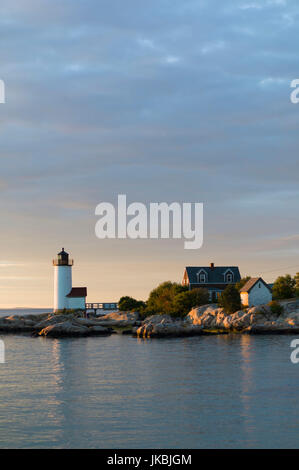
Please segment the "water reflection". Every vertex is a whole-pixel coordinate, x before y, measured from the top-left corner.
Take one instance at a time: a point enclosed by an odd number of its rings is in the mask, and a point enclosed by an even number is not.
[[[79,348],[76,347],[76,340],[71,339],[57,340],[53,341],[52,351],[53,377],[55,386],[54,389],[54,398],[56,406],[56,415],[60,416],[60,428],[61,430],[59,438],[65,447],[71,446],[70,437],[78,443],[87,425],[85,415],[82,411],[81,405],[83,408],[85,403],[88,399],[88,391],[91,387],[89,373],[87,347],[87,342],[85,338],[81,338]],[[85,393],[83,393],[82,386],[84,387]]]
[[[254,420],[252,412],[252,395],[254,392],[254,380],[252,363],[254,358],[252,345],[254,341],[250,335],[241,335],[240,340],[241,366],[242,371],[241,390],[241,398],[243,405],[243,410],[242,414],[244,427],[244,432],[247,436],[247,443],[250,447],[255,442],[254,427]]]
[[[289,360],[289,337],[253,337],[245,335],[208,336],[139,341],[128,336],[116,335],[109,337],[51,340],[9,335],[5,339],[8,362],[0,370],[0,447],[72,447],[169,448],[262,447],[296,447],[297,439],[299,406],[297,398],[298,370]]]

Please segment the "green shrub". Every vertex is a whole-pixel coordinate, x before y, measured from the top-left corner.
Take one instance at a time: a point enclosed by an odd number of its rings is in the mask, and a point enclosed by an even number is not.
[[[121,297],[118,303],[118,309],[121,311],[130,311],[135,310],[139,311],[144,309],[146,306],[145,302],[141,301],[139,301],[131,297],[127,296],[122,296],[124,297]]]
[[[286,299],[291,298],[295,296],[295,292],[296,282],[295,278],[292,278],[288,273],[287,275],[278,277],[273,286],[272,293],[273,291],[273,299],[277,300],[282,299]]]
[[[226,288],[219,297],[219,305],[224,309],[226,313],[230,314],[235,312],[239,310],[241,310],[241,301],[239,292],[234,285],[228,285]]]
[[[277,315],[278,316],[282,314],[284,310],[283,306],[278,302],[274,300],[270,302],[269,302],[268,306],[270,307],[272,313]]]
[[[190,310],[194,307],[198,307],[209,303],[209,293],[207,289],[201,288],[197,288],[199,289],[194,289],[190,291],[182,292],[176,295],[173,300],[173,309],[172,316],[182,317],[188,314]]]
[[[177,308],[174,304],[174,300],[177,295],[184,292],[188,292],[188,287],[170,281],[166,281],[151,291],[148,299],[147,304],[146,310],[147,314],[167,314],[177,316]]]

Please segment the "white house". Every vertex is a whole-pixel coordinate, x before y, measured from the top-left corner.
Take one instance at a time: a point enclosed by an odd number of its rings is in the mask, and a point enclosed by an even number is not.
[[[251,278],[240,290],[241,301],[244,306],[255,306],[269,303],[272,299],[272,290],[262,278],[258,277],[259,278]]]

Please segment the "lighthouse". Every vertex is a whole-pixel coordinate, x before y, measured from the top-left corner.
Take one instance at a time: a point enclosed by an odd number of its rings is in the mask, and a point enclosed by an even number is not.
[[[62,247],[62,251],[58,253],[57,258],[53,260],[54,272],[54,312],[58,312],[67,309],[77,310],[80,309],[85,310],[85,302],[87,294],[87,287],[72,287],[72,272],[73,260],[69,258],[69,254]]]

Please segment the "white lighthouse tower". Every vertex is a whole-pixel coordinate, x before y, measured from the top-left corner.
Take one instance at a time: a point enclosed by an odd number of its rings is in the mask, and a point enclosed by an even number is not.
[[[73,260],[69,260],[69,255],[62,247],[62,252],[58,253],[57,258],[53,260],[54,270],[54,312],[56,312],[64,309],[68,309],[68,299],[67,295],[71,292],[72,288],[72,270]]]
[[[72,287],[72,272],[73,260],[69,258],[69,254],[62,247],[62,250],[53,261],[54,269],[54,312],[58,312],[65,309],[74,310],[85,310],[86,303],[87,289],[86,287]]]

